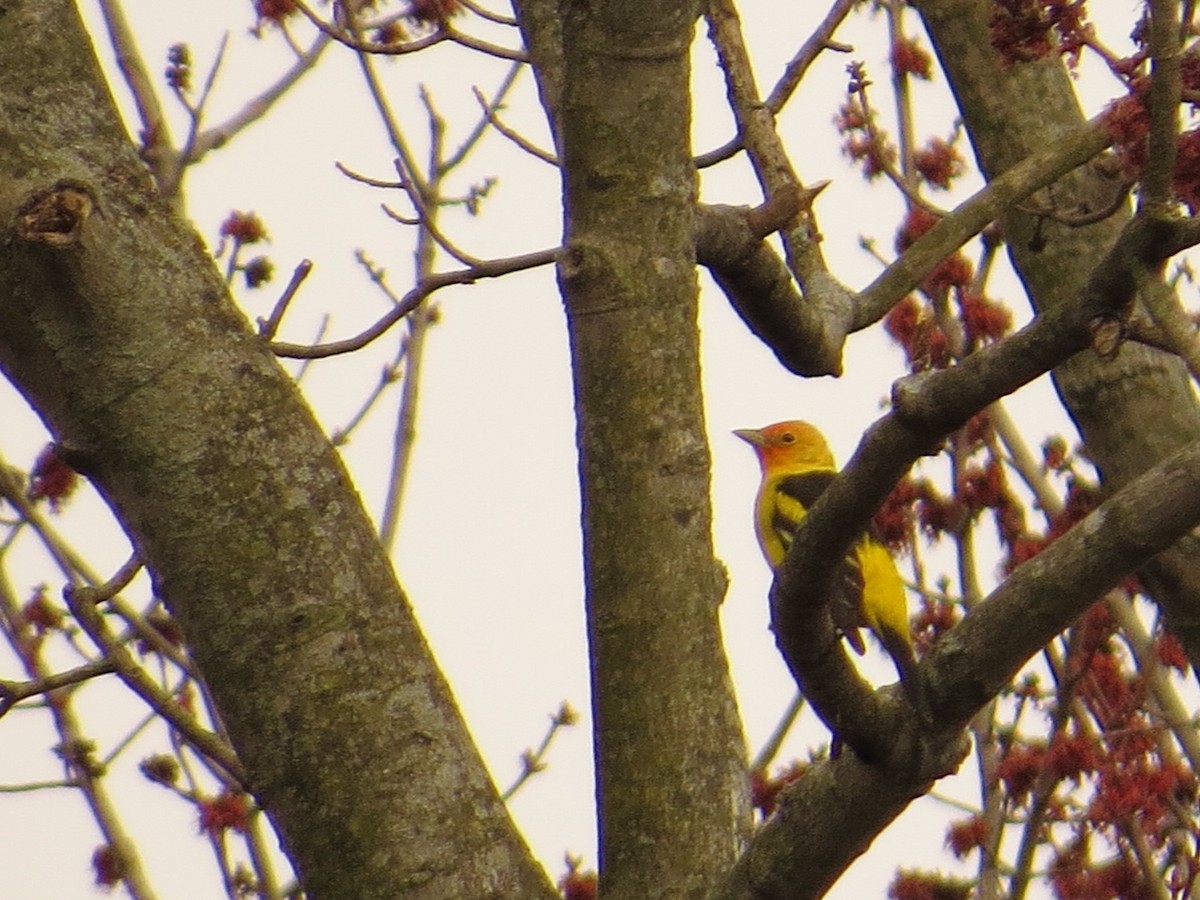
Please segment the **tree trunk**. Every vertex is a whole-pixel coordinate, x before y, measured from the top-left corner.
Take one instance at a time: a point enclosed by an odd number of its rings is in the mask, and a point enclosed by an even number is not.
[[[734,861],[749,821],[745,753],[721,641],[718,609],[727,585],[711,544],[710,467],[700,390],[694,238],[695,175],[690,154],[689,55],[695,9],[687,3],[606,0],[561,5],[563,84],[557,120],[566,212],[566,252],[559,269],[572,350],[583,502],[585,563],[600,820],[601,891],[606,898],[702,897]],[[543,98],[557,95],[543,80]]]
[[[341,463],[291,382],[233,306],[201,241],[157,195],[121,127],[75,9],[65,0],[4,6],[0,21],[0,197],[0,367],[36,408],[72,463],[84,469],[120,519],[167,605],[180,622],[248,774],[249,788],[277,825],[309,896],[316,898],[557,897],[519,838],[482,765]]]

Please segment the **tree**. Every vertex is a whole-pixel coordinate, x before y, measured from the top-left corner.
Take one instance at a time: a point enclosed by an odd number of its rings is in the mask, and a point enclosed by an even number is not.
[[[0,15],[0,173],[0,366],[54,439],[30,475],[5,470],[10,539],[33,532],[58,566],[67,616],[45,590],[23,604],[6,568],[3,623],[22,677],[4,682],[5,710],[44,695],[69,783],[86,797],[105,836],[95,858],[98,878],[144,898],[154,892],[112,808],[101,764],[72,712],[76,685],[113,676],[166,722],[175,753],[145,759],[143,773],[194,802],[227,877],[227,892],[284,893],[263,850],[264,812],[310,897],[557,897],[506,810],[388,562],[401,508],[434,291],[555,262],[566,319],[577,422],[601,888],[606,898],[819,896],[907,805],[961,765],[973,742],[982,782],[978,810],[950,832],[954,852],[978,854],[973,886],[981,896],[1025,895],[1039,860],[1057,896],[1186,896],[1193,878],[1195,740],[1160,659],[1188,670],[1200,653],[1194,605],[1200,496],[1193,328],[1163,270],[1196,240],[1192,132],[1181,127],[1178,107],[1192,92],[1191,4],[1151,2],[1131,56],[1109,51],[1087,24],[1084,3],[950,0],[873,4],[887,35],[898,140],[885,134],[868,68],[852,64],[836,127],[864,173],[893,183],[904,205],[896,256],[872,283],[854,290],[838,277],[822,234],[821,185],[805,184],[774,121],[856,4],[834,2],[764,99],[733,3],[710,0],[700,8],[723,75],[736,138],[696,157],[689,131],[697,9],[680,3],[518,1],[512,22],[469,4],[254,4],[262,36],[295,46],[295,65],[243,115],[205,126],[214,75],[197,78],[186,45],[170,51],[166,87],[186,111],[187,135],[177,140],[117,2],[99,4],[140,121],[136,144],[124,132],[77,14],[66,0],[45,0]],[[789,373],[839,375],[849,334],[882,325],[906,354],[912,374],[895,382],[888,409],[811,512],[771,590],[773,632],[793,679],[836,739],[831,751],[771,775],[771,753],[747,761],[718,620],[728,581],[714,552],[697,306],[697,262]],[[252,289],[268,282],[270,262],[244,255],[265,233],[254,215],[232,214],[222,227],[225,278],[181,214],[188,167],[223,146],[309,72],[329,49],[355,59],[381,116],[397,179],[350,177],[403,194],[416,238],[413,286],[357,337],[302,345],[277,336],[308,271],[302,266],[256,332],[230,296],[235,274]],[[504,131],[504,99],[520,66],[532,72],[561,178],[563,246],[486,261],[459,250],[442,229],[452,173],[485,132]],[[823,604],[836,565],[870,520],[913,563],[924,709],[894,688],[871,689],[847,659]],[[378,528],[368,519],[338,454],[277,357],[319,359],[390,342],[392,359],[363,413],[403,373],[390,480]],[[378,58],[427,50],[449,43],[516,63],[457,150],[428,93],[429,158],[420,163],[379,75]],[[109,579],[56,538],[42,507],[61,500],[72,470],[85,476],[120,521],[134,555]],[[997,401],[1049,371],[1101,482],[1065,441],[1049,441],[1039,465]],[[919,19],[956,101],[964,132],[918,145],[911,90],[934,69],[912,21]],[[1067,68],[1084,51],[1106,61],[1125,91],[1099,119],[1084,120]],[[696,174],[733,157],[746,160],[762,191],[747,207],[701,203]],[[986,291],[1001,241],[1036,314],[1021,329]],[[965,176],[962,142],[968,139],[986,185],[946,212],[927,198]],[[967,885],[909,870],[892,882],[893,896],[967,895]],[[991,591],[980,581],[977,551],[990,517],[1007,576]],[[916,527],[954,548],[953,578],[940,583],[927,571]],[[158,602],[143,616],[123,595],[143,566]],[[230,831],[246,832],[253,870],[238,868],[226,854]],[[60,666],[46,648],[86,637],[82,663]],[[478,445],[467,477],[486,481],[489,434],[462,434]],[[1149,633],[1132,598],[1152,599],[1171,629]],[[1047,523],[1038,528],[1006,471],[1025,481]],[[908,475],[922,456],[938,456],[949,477]],[[592,890],[587,875],[572,870],[560,886],[571,897]],[[482,184],[457,200],[475,212],[489,190]],[[370,279],[390,292],[386,272],[363,257]],[[181,788],[192,758],[210,774]],[[1039,653],[1044,675],[1014,678]],[[960,249],[980,234],[977,267]],[[1123,669],[1118,633],[1137,665]]]

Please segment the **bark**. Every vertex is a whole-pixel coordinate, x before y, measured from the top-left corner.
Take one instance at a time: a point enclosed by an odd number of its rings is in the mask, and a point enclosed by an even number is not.
[[[1005,67],[990,45],[987,24],[989,4],[986,0],[919,0],[918,7],[953,90],[983,173],[992,179],[1084,122],[1068,73],[1057,58]],[[1200,413],[1181,360],[1145,346],[1126,343],[1112,359],[1083,353],[1054,370],[1054,383],[1083,438],[1088,457],[1095,462],[1109,491],[1118,488],[1200,435]],[[1014,209],[1002,218],[1010,256],[1035,308],[1043,311],[1074,300],[1129,216],[1128,204],[1110,218],[1090,226],[1073,228]],[[1200,658],[1200,542],[1190,535],[1140,569],[1143,581],[1164,608],[1170,626],[1183,643],[1194,668]],[[1063,210],[1104,208],[1112,199],[1113,185],[1094,168],[1084,167],[1057,182],[1039,200]]]
[[[557,897],[517,835],[474,749],[346,473],[295,388],[232,304],[201,241],[157,194],[120,125],[76,12],[67,0],[3,3],[0,35],[0,369],[13,381],[114,510],[184,632],[248,773],[249,787],[275,823],[311,898]]]
[[[721,641],[718,614],[726,583],[711,546],[710,469],[700,390],[694,238],[695,177],[689,147],[689,56],[694,11],[687,3],[604,0],[561,4],[563,79],[557,121],[564,180],[566,249],[559,271],[570,335],[578,428],[600,828],[601,892],[607,898],[702,897],[734,861],[749,819],[744,749]],[[556,94],[543,84],[543,98]]]

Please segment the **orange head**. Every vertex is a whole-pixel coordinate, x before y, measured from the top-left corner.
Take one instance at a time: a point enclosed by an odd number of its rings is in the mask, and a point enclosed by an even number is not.
[[[836,468],[832,453],[824,437],[816,427],[804,421],[785,421],[757,429],[740,429],[732,432],[753,446],[764,473],[790,469],[815,470],[832,470]]]

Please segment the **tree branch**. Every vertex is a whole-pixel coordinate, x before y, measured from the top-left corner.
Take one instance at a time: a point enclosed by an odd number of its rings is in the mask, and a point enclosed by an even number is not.
[[[893,411],[869,429],[852,459],[811,509],[777,573],[771,595],[772,619],[777,641],[794,676],[822,720],[863,759],[906,770],[921,765],[913,746],[896,739],[898,723],[891,705],[872,692],[854,670],[834,630],[824,602],[836,565],[865,528],[867,519],[913,462],[976,412],[1060,364],[1090,344],[1107,353],[1119,346],[1121,324],[1131,308],[1139,281],[1180,248],[1175,223],[1142,216],[1132,219],[1098,267],[1077,304],[1054,307],[1002,342],[978,351],[954,367],[901,380],[893,388]]]

